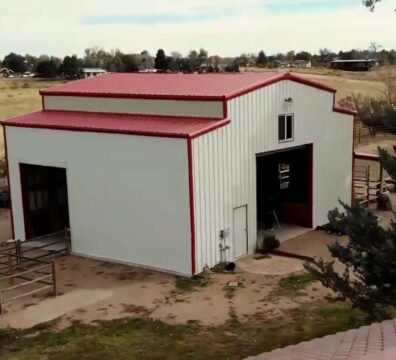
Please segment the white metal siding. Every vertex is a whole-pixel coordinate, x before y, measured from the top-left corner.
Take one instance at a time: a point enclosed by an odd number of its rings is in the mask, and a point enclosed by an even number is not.
[[[45,109],[50,110],[81,111],[109,113],[142,114],[156,115],[177,116],[205,117],[212,118],[223,118],[223,103],[220,101],[198,101],[176,100],[129,99],[121,98],[78,97],[76,96],[44,96],[44,103]]]
[[[12,188],[12,196],[16,238],[25,239],[19,169],[19,163],[25,163],[66,168],[67,175],[72,242],[72,251],[80,254],[149,266],[184,274],[191,274],[191,237],[190,230],[187,144],[185,139],[173,139],[137,136],[7,127],[8,155]]]
[[[257,237],[256,210],[256,154],[291,147],[313,143],[313,226],[326,223],[328,211],[338,205],[339,198],[349,204],[351,197],[353,124],[352,116],[333,112],[333,94],[315,88],[289,81],[280,82],[229,101],[228,106],[230,125],[193,140],[193,169],[194,173],[197,271],[202,270],[204,266],[213,266],[220,261],[219,249],[220,229],[230,229],[230,235],[227,239],[227,243],[231,248],[227,252],[228,259],[232,259],[232,228],[232,212],[234,208],[244,205],[248,205],[248,225],[249,253],[254,252]],[[294,113],[294,142],[278,143],[278,114]],[[283,100],[290,97],[294,100],[288,104]]]

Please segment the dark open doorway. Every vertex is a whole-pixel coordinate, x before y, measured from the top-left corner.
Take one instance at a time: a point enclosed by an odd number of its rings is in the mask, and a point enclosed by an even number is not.
[[[312,145],[298,147],[272,152],[257,155],[256,161],[257,171],[257,219],[260,227],[269,228],[275,225],[276,219],[274,213],[281,223],[288,223],[311,228],[313,224],[312,221],[312,188],[313,184],[312,175]]]
[[[32,165],[28,164],[20,164],[22,195],[26,240],[62,231],[69,226],[69,219],[68,198],[66,174],[66,169],[62,168]]]

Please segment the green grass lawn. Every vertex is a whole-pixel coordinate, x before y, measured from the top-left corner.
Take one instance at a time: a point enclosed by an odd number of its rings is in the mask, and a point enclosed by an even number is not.
[[[85,359],[89,360],[118,359],[241,359],[280,347],[356,327],[365,323],[361,313],[344,304],[325,304],[317,308],[305,307],[290,312],[287,318],[282,320],[263,321],[255,324],[242,323],[235,319],[220,327],[203,327],[195,324],[187,325],[169,325],[159,322],[143,319],[126,319],[100,323],[94,326],[76,324],[65,330],[58,332],[52,331],[50,326],[21,331],[4,330],[0,332],[0,357],[4,360],[16,359],[25,360],[47,359],[51,360],[60,359],[64,360]]]

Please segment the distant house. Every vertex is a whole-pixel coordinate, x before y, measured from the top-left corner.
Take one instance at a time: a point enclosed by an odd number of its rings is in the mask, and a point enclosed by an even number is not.
[[[103,69],[99,68],[83,68],[82,70],[83,76],[84,78],[91,77],[104,74],[108,72],[107,71]]]
[[[279,67],[284,68],[311,68],[312,66],[312,64],[310,60],[297,60],[293,61],[276,61]]]
[[[14,76],[15,72],[13,70],[6,68],[0,68],[0,77],[10,77]]]
[[[330,64],[331,68],[336,69],[348,71],[368,71],[372,69],[377,64],[377,60],[375,59],[362,59],[344,60],[340,60],[336,59],[338,60],[332,60]]]
[[[311,68],[312,66],[312,64],[310,60],[296,60],[292,63],[292,67],[297,68]]]

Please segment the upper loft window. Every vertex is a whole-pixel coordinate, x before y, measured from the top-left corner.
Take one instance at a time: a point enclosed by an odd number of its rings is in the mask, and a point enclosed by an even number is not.
[[[292,114],[286,114],[284,115],[279,115],[278,120],[278,138],[279,142],[290,141],[294,140],[294,115]]]

